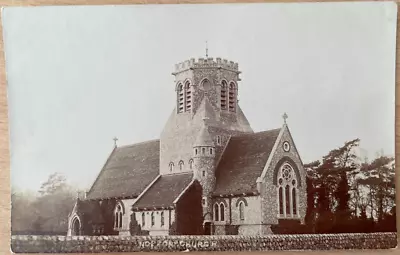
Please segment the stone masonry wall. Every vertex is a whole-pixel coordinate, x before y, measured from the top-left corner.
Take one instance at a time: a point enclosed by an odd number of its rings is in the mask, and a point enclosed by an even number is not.
[[[306,187],[305,172],[303,168],[297,151],[293,140],[287,128],[285,126],[285,130],[281,139],[279,142],[277,149],[267,170],[264,178],[262,187],[261,191],[261,195],[262,199],[261,204],[263,215],[262,223],[267,224],[273,225],[278,223],[278,204],[277,185],[274,184],[274,170],[278,162],[284,157],[288,157],[294,161],[298,168],[300,173],[301,183],[301,187],[298,188],[298,212],[299,218],[303,223],[306,211]],[[288,141],[290,145],[290,149],[289,152],[285,152],[282,147],[284,141]],[[269,232],[265,231],[262,233],[265,234]]]
[[[11,248],[14,253],[32,253],[36,252],[47,253],[65,253],[88,252],[126,252],[147,251],[160,252],[189,250],[190,251],[255,251],[278,250],[324,250],[347,249],[382,249],[395,248],[397,244],[397,237],[396,233],[371,233],[369,234],[335,234],[313,235],[279,235],[257,236],[71,236],[67,237],[63,236],[12,236],[11,244]]]

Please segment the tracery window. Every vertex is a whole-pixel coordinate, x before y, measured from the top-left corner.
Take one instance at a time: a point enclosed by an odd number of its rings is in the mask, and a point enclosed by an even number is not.
[[[297,200],[298,200],[297,196],[298,190],[296,176],[293,169],[290,164],[284,163],[279,170],[277,177],[278,179],[277,184],[278,182],[277,192],[279,217],[284,218],[289,218],[297,215],[298,211],[298,204]]]

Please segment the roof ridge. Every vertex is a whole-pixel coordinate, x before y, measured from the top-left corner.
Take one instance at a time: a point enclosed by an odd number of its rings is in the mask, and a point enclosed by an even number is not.
[[[266,130],[250,133],[243,133],[232,135],[232,138],[249,136],[261,134],[270,132],[277,131],[281,130],[283,128],[273,128],[275,129]]]
[[[160,141],[160,138],[156,139],[154,139],[140,142],[132,144],[129,144],[116,147],[118,148],[125,148],[132,147],[138,145],[149,143],[153,142]]]

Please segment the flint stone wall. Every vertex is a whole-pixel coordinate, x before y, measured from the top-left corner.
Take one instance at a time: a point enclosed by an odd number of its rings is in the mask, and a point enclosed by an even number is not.
[[[107,252],[125,252],[148,251],[157,252],[180,251],[188,250],[193,251],[254,251],[277,250],[324,250],[347,249],[385,249],[397,247],[397,237],[396,233],[370,233],[368,234],[332,234],[310,235],[278,235],[256,236],[68,236],[12,236],[11,245],[13,253],[31,253],[35,252],[48,253]]]

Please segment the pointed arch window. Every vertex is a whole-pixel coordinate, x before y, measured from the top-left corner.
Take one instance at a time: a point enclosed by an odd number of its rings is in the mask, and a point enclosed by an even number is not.
[[[171,173],[173,170],[174,165],[173,162],[170,162],[169,165],[169,169]]]
[[[285,162],[280,168],[278,174],[277,178],[278,178],[277,184],[278,184],[277,190],[278,208],[278,213],[280,218],[288,218],[296,216],[298,213],[298,199],[297,197],[298,189],[296,176],[293,169],[291,165]]]
[[[219,221],[219,206],[216,202],[216,204],[214,204],[214,221]]]
[[[185,108],[185,102],[184,97],[185,97],[184,93],[184,89],[182,84],[178,84],[177,91],[177,103],[178,113],[183,113]]]
[[[220,203],[220,221],[224,221],[225,219],[224,220],[225,212],[225,207],[223,203]]]
[[[164,212],[161,212],[160,219],[161,217],[160,222],[161,220],[161,226],[164,226]]]
[[[224,79],[221,83],[221,110],[227,110],[227,94],[228,86],[226,81]]]
[[[155,216],[153,211],[151,214],[151,226],[154,226],[155,224]]]
[[[244,220],[244,202],[242,201],[240,202],[239,203],[239,216],[240,220]]]
[[[146,223],[145,220],[145,213],[143,212],[141,216],[142,218],[142,227],[144,227]]]
[[[228,98],[229,104],[229,110],[230,112],[234,112],[236,111],[237,95],[237,88],[234,82],[231,82],[229,85],[229,100]]]
[[[115,210],[114,227],[115,228],[117,229],[122,228],[122,217],[123,213],[122,210],[122,206],[119,204],[118,203]]]
[[[193,169],[193,159],[190,159],[189,162],[189,168],[192,169]]]
[[[184,162],[181,160],[179,163],[179,170],[183,171],[181,170],[183,170]]]
[[[191,111],[192,99],[191,91],[191,87],[189,82],[186,82],[185,85],[185,90],[184,88],[185,94],[185,111]]]

